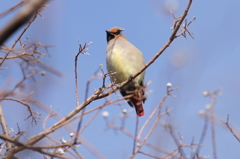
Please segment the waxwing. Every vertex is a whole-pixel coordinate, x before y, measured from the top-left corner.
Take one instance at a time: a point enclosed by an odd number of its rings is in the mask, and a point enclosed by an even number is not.
[[[130,78],[138,72],[142,68],[145,66],[145,63],[142,52],[138,49],[126,39],[126,38],[122,33],[123,29],[118,27],[114,27],[107,31],[106,30],[107,36],[107,40],[106,61],[107,69],[109,73],[112,73],[110,77],[111,77],[111,81],[116,84],[122,83],[123,82]],[[127,99],[128,103],[131,107],[135,107],[136,112],[137,116],[143,116],[144,114],[143,103],[144,103],[146,99],[144,96],[144,91],[140,88],[143,86],[144,82],[145,71],[142,73],[134,79],[129,83],[120,89],[120,93],[124,96],[133,94],[132,98]]]

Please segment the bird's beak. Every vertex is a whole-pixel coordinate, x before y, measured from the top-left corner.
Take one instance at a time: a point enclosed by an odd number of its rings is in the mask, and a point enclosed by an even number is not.
[[[111,34],[112,36],[112,32],[109,32],[107,29],[106,32],[107,34]]]

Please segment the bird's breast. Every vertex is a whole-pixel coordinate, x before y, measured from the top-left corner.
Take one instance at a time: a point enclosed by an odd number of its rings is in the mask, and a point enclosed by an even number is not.
[[[130,77],[132,75],[128,73],[132,69],[127,58],[126,57],[124,49],[119,48],[115,47],[113,47],[110,54],[109,53],[108,59],[109,57],[108,64],[108,71],[110,72],[114,72],[115,74],[111,77],[113,77],[112,80],[117,83],[120,83],[124,81]]]
[[[110,72],[114,73],[116,73],[111,76],[111,80],[116,83],[121,83],[123,82],[138,72],[145,64],[143,56],[140,50],[139,50],[134,46],[130,43],[124,39],[120,38],[116,38],[118,39],[111,40],[108,44],[107,51],[107,67],[109,74]],[[145,72],[144,72],[134,79],[135,83],[139,83],[143,82],[144,78]]]

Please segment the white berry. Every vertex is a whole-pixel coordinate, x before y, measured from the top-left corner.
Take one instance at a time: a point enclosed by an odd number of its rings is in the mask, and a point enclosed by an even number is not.
[[[206,96],[210,95],[209,94],[209,92],[207,91],[203,91],[203,95]]]
[[[172,84],[171,83],[167,83],[167,87],[172,87]]]
[[[73,137],[74,135],[74,133],[70,133],[70,137]]]
[[[121,111],[125,114],[128,112],[126,111],[128,110],[124,109]]]
[[[106,118],[109,116],[109,112],[107,111],[103,111],[102,114],[103,117]]]

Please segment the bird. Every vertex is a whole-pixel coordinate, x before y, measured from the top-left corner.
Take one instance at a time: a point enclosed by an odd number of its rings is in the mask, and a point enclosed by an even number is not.
[[[145,61],[142,52],[127,40],[126,36],[121,32],[125,29],[118,27],[114,27],[106,31],[107,41],[106,58],[106,62],[107,70],[110,74],[110,78],[113,83],[119,84],[125,81],[130,78],[131,79],[133,75],[135,75],[139,70],[145,66]],[[123,97],[129,95],[133,95],[128,99],[126,99],[128,103],[131,107],[135,107],[136,113],[138,117],[143,116],[144,112],[143,104],[147,98],[144,95],[144,90],[142,89],[144,84],[144,77],[146,72],[144,71],[129,83],[126,85],[120,88],[120,92]]]

